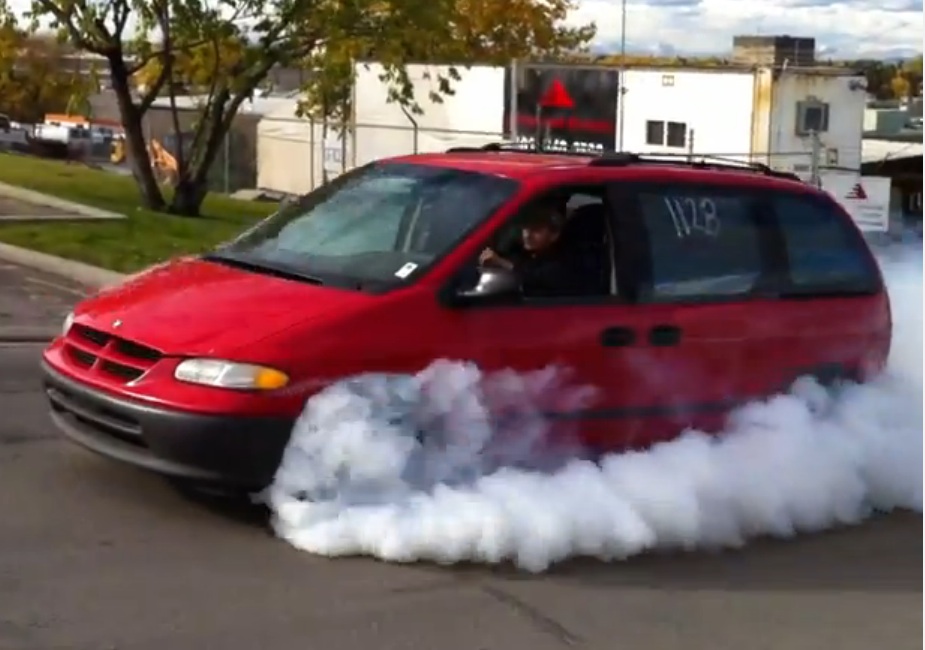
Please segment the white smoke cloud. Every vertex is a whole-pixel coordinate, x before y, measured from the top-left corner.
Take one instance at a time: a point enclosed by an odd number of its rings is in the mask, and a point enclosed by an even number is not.
[[[555,451],[562,463],[550,466],[543,421],[535,407],[551,397],[579,409],[591,394],[571,388],[555,368],[525,376],[509,373],[483,377],[473,365],[440,360],[415,377],[371,375],[339,383],[308,401],[268,495],[277,534],[300,549],[327,556],[370,555],[389,561],[511,562],[528,571],[543,571],[553,563],[577,555],[619,560],[652,549],[694,549],[739,546],[759,534],[784,537],[862,520],[876,510],[922,509],[922,244],[880,256],[893,304],[894,342],[887,371],[873,382],[829,392],[808,378],[797,382],[789,393],[744,406],[731,416],[726,431],[718,438],[694,431],[645,451],[611,455],[595,463]],[[491,422],[487,413],[503,411],[507,405],[527,412],[515,421]]]

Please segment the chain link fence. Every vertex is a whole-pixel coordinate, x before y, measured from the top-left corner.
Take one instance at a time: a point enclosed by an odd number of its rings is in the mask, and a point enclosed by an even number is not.
[[[409,115],[409,125],[393,125],[354,123],[346,130],[344,123],[308,119],[271,117],[264,118],[257,126],[257,188],[271,189],[279,193],[298,194],[308,192],[344,172],[381,158],[414,154],[443,152],[452,147],[479,146],[503,140],[502,132],[455,130],[418,126]]]
[[[256,187],[282,194],[303,194],[346,171],[381,158],[404,155],[443,152],[452,147],[475,147],[506,140],[502,131],[467,131],[419,126],[409,114],[407,125],[354,124],[348,131],[343,123],[288,117],[266,117],[257,124]],[[795,173],[803,179],[818,185],[825,173],[857,171],[860,165],[860,149],[838,152],[826,149],[817,137],[810,138],[807,150],[787,152],[730,152],[701,150],[691,132],[687,147],[669,155],[675,157],[727,159],[731,162],[760,163],[777,170]],[[578,150],[593,154],[605,152],[602,146],[582,147],[563,140],[544,140],[544,151]],[[508,139],[528,149],[533,148],[535,140],[533,134],[522,134]],[[662,152],[641,150],[636,152],[666,155]],[[848,162],[848,166],[839,166],[839,157]]]

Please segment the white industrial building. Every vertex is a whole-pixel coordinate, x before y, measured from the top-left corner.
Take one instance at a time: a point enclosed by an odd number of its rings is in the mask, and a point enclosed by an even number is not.
[[[856,170],[860,167],[862,126],[866,99],[864,78],[840,70],[808,68],[782,69],[759,67],[754,69],[637,69],[626,72],[623,137],[623,148],[631,151],[668,153],[689,151],[696,153],[742,156],[790,171],[809,173],[814,150],[819,152],[819,164]]]
[[[809,174],[814,147],[819,165],[857,171],[861,162],[861,143],[866,95],[863,77],[830,68],[780,68],[756,66],[704,68],[636,68],[623,72],[624,85],[623,102],[612,117],[616,135],[610,147],[637,152],[716,154],[761,160],[778,168]],[[454,84],[455,94],[436,104],[427,98],[436,85],[439,67],[412,65],[410,71],[424,115],[412,116],[387,101],[388,90],[380,80],[378,65],[357,65],[354,108],[347,137],[341,139],[332,125],[326,134],[322,126],[294,117],[294,104],[265,115],[258,128],[258,184],[261,189],[290,193],[303,193],[323,182],[324,170],[332,174],[384,157],[499,141],[504,130],[506,76],[504,67],[478,66],[461,71],[462,79]]]

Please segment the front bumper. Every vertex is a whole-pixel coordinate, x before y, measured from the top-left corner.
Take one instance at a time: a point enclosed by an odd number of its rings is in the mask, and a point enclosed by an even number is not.
[[[66,437],[84,447],[101,455],[163,475],[199,483],[258,490],[271,483],[289,439],[294,422],[291,418],[204,415],[155,407],[101,393],[63,375],[43,361],[45,391],[50,403],[52,420]]]

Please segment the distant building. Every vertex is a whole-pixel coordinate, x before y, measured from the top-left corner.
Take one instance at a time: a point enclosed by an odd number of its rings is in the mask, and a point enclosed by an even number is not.
[[[780,66],[811,67],[816,65],[815,52],[815,38],[794,37],[787,35],[766,36],[758,35],[742,35],[733,37],[733,50],[731,62],[737,65]]]
[[[904,134],[908,132],[917,132],[920,142],[922,134],[922,97],[910,98],[912,99],[874,100],[868,101],[865,111],[864,122],[864,131],[866,136],[873,137],[887,137]]]

